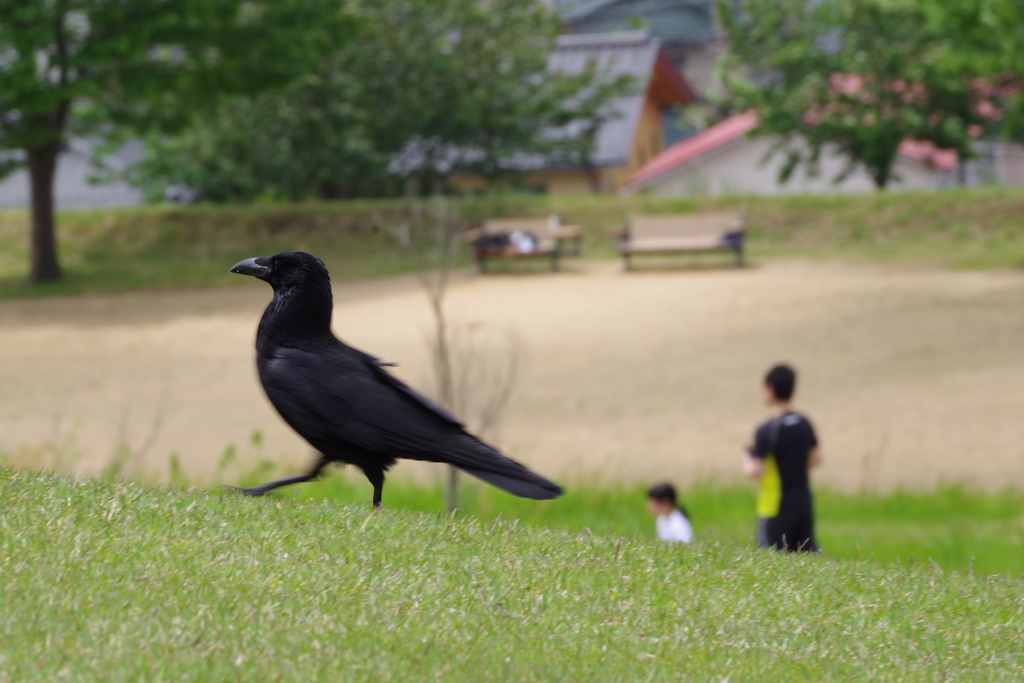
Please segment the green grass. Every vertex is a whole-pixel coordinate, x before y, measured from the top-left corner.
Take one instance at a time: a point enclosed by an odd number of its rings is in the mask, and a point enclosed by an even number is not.
[[[78,293],[86,291],[238,284],[226,271],[239,258],[291,249],[313,251],[327,262],[336,280],[405,273],[414,265],[390,236],[378,229],[381,217],[400,211],[401,203],[392,199],[276,205],[218,206],[161,206],[108,210],[61,211],[58,216],[61,256],[68,275],[63,283],[31,288],[25,282],[27,270],[27,211],[0,210],[0,297]],[[621,225],[630,212],[674,213],[721,209],[747,212],[750,252],[754,259],[773,256],[852,257],[884,261],[913,260],[960,268],[1024,267],[1024,191],[1017,189],[974,189],[931,192],[825,196],[692,198],[495,195],[461,198],[453,204],[465,219],[474,224],[487,217],[560,215],[565,222],[586,226],[585,253],[588,258],[613,258],[616,253],[612,229]],[[714,262],[714,257],[702,257],[702,262]]]
[[[880,679],[889,681],[1018,680],[1024,669],[1024,581],[1002,577],[984,578],[932,568],[768,553],[740,544],[703,541],[689,547],[631,538],[389,509],[373,514],[367,506],[305,500],[259,499],[48,476],[0,469],[0,601],[0,681],[135,681],[486,680],[715,681]]]
[[[308,250],[321,254],[331,262],[337,279],[354,279],[408,272],[413,264],[393,238],[373,228],[374,207],[365,208],[355,203],[340,212],[328,205],[289,207],[260,206],[226,207],[148,207],[113,210],[68,211],[59,213],[61,256],[66,276],[62,282],[33,287],[27,284],[26,212],[0,211],[0,297],[45,295],[150,288],[238,285],[241,278],[228,274],[229,267],[242,258],[294,249]]]
[[[827,490],[816,492],[817,532],[819,542],[828,555],[847,560],[875,559],[887,563],[929,563],[929,558],[945,569],[970,570],[980,574],[1011,573],[1014,577],[1024,572],[1024,492],[987,493],[950,485],[935,491],[845,494]],[[602,535],[621,535],[639,539],[653,538],[653,521],[647,512],[644,487],[569,487],[567,495],[553,501],[536,502],[515,498],[466,477],[457,503],[463,513],[485,520],[516,519],[527,525],[579,532],[586,529]],[[713,542],[746,544],[754,535],[754,488],[748,485],[699,485],[680,494],[690,514],[697,534]],[[280,497],[362,503],[371,499],[371,488],[357,470],[332,475],[318,482],[281,490]],[[385,486],[385,505],[414,512],[431,512],[445,508],[440,487],[398,479]],[[245,477],[247,483],[263,478],[263,474]]]

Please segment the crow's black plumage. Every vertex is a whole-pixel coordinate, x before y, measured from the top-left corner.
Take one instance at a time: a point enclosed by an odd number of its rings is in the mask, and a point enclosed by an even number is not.
[[[348,463],[360,467],[374,487],[373,505],[379,506],[385,473],[399,458],[449,463],[516,496],[547,500],[561,495],[562,489],[467,433],[459,421],[385,370],[381,361],[341,342],[331,333],[332,293],[328,270],[318,258],[303,252],[286,252],[272,256],[247,259],[235,265],[230,271],[268,281],[275,293],[259,324],[256,342],[258,374],[268,397],[285,421],[321,453],[321,459],[309,474],[289,477],[238,490],[249,495],[262,495],[275,488],[311,480],[330,462]]]

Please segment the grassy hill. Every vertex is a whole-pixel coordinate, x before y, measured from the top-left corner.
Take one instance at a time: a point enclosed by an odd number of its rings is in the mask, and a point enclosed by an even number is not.
[[[0,600],[0,679],[13,681],[264,680],[640,680],[848,680],[860,677],[899,681],[1014,679],[1024,670],[1024,581],[941,571],[927,564],[911,567],[773,555],[742,545],[703,543],[690,547],[468,519],[325,502],[239,497],[47,476],[0,469]]]
[[[291,249],[313,251],[328,263],[336,280],[400,273],[412,267],[393,238],[379,229],[382,220],[401,211],[401,201],[353,201],[286,205],[215,206],[159,206],[112,210],[64,211],[58,216],[61,250],[68,277],[62,284],[30,289],[24,283],[27,266],[27,211],[0,210],[0,297],[148,287],[225,285],[240,280],[227,275],[227,268],[241,258]],[[1017,189],[974,189],[937,192],[820,196],[678,199],[651,197],[551,197],[524,195],[496,195],[452,200],[454,208],[470,223],[489,217],[561,215],[563,222],[586,226],[585,252],[590,259],[614,256],[616,243],[610,232],[632,212],[670,213],[725,209],[747,212],[751,253],[756,256],[792,254],[926,260],[961,267],[1019,267],[1024,265],[1024,192]]]

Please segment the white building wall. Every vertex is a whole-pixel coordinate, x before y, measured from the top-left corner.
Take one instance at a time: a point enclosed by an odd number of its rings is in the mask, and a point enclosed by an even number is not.
[[[1009,186],[1019,186],[1024,185],[1024,146],[1018,143],[1010,142],[1001,142],[998,147],[997,157],[998,161],[998,183]]]
[[[682,64],[677,64],[687,82],[700,97],[706,98],[710,96],[722,94],[723,90],[722,84],[716,73],[717,61],[725,51],[725,44],[723,40],[687,49]]]
[[[760,195],[870,192],[876,190],[873,181],[863,169],[858,169],[840,184],[833,184],[833,179],[843,170],[845,161],[835,148],[823,150],[821,162],[821,173],[816,177],[809,177],[801,167],[797,169],[785,185],[778,183],[779,172],[785,163],[785,155],[779,152],[764,164],[763,159],[774,142],[769,138],[743,138],[694,160],[656,179],[644,189],[654,194],[675,196],[684,195],[705,195],[756,194]],[[894,168],[897,178],[890,181],[889,190],[935,188],[938,182],[938,173],[927,164],[899,157]]]
[[[74,141],[59,155],[54,181],[55,207],[63,209],[132,206],[140,204],[143,196],[140,190],[123,181],[98,184],[91,183],[89,179],[98,173],[92,164],[88,145],[81,141]],[[21,169],[0,180],[0,208],[24,208],[30,206],[30,184],[27,169]],[[132,141],[106,160],[112,168],[119,170],[141,159],[144,149],[142,141]]]
[[[999,185],[1008,186],[1024,186],[1024,146],[1015,142],[986,140],[976,142],[974,146],[976,157],[967,161],[964,165],[963,180],[969,186]]]

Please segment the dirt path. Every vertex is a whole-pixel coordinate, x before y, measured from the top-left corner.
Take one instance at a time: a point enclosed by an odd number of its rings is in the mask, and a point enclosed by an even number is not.
[[[776,261],[746,271],[710,270],[622,274],[609,262],[555,275],[469,277],[457,283],[450,297],[452,317],[465,324],[516,330],[528,357],[500,434],[500,443],[514,456],[563,481],[734,478],[740,450],[762,414],[758,382],[767,365],[785,358],[802,372],[799,402],[818,427],[826,460],[817,480],[845,489],[931,486],[941,481],[965,481],[992,488],[1024,482],[1024,273],[931,271],[842,263]],[[310,453],[268,406],[254,377],[252,341],[269,289],[256,282],[253,287],[223,290],[141,293],[0,303],[0,449],[22,460],[39,458],[43,441],[72,437],[82,454],[75,468],[94,472],[110,459],[121,441],[144,451],[148,469],[164,472],[171,453],[177,453],[189,474],[209,478],[226,446],[234,444],[244,460],[265,456],[302,467]],[[424,298],[411,277],[336,287],[335,330],[350,343],[399,364],[398,374],[423,387],[429,370],[424,338],[430,325]],[[249,436],[262,430],[263,447],[254,447]],[[398,472],[425,472],[404,464]]]

